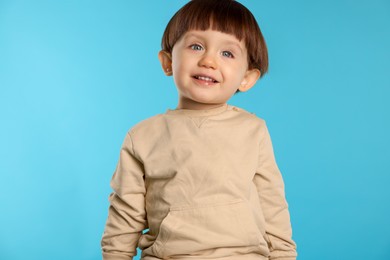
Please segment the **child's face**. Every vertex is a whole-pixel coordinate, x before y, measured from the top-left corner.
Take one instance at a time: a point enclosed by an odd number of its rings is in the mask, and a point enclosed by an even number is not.
[[[175,83],[179,93],[179,101],[178,108],[191,109],[207,109],[219,106],[225,104],[234,94],[237,90],[246,91],[252,87],[260,76],[260,73],[258,69],[248,70],[247,50],[244,41],[239,41],[235,36],[210,29],[205,31],[193,30],[186,32],[183,36],[174,46],[171,55],[163,51],[158,54],[163,67],[167,75],[172,75],[170,69],[172,71]]]

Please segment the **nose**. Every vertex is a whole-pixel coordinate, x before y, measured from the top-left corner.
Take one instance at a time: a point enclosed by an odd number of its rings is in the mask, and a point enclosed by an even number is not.
[[[206,52],[204,54],[199,61],[198,65],[202,67],[213,69],[217,69],[217,62],[215,56],[210,53]]]

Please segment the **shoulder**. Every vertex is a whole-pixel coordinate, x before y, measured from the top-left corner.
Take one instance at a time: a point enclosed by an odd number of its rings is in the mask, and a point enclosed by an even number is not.
[[[229,105],[229,110],[230,110],[234,113],[236,113],[236,116],[241,118],[243,120],[250,122],[254,124],[258,124],[259,126],[264,125],[265,125],[265,120],[262,118],[257,116],[255,113],[251,112],[239,107],[231,105]]]
[[[143,120],[139,122],[133,126],[128,130],[129,135],[134,136],[132,135],[137,135],[138,133],[147,132],[154,132],[157,130],[156,129],[160,128],[163,121],[164,121],[163,116],[163,114],[158,114],[156,115],[151,117]]]

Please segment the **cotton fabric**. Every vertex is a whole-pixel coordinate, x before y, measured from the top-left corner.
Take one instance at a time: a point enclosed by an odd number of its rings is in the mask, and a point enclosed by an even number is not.
[[[142,260],[173,259],[181,260],[194,259],[198,260],[207,259],[235,260],[274,259],[292,260],[296,258],[296,246],[293,240],[288,207],[285,197],[283,180],[275,160],[271,141],[265,121],[257,116],[237,107],[226,104],[220,107],[206,110],[189,110],[185,109],[169,110],[139,123],[128,132],[123,143],[118,164],[111,181],[113,192],[110,196],[109,214],[102,240],[103,260],[129,260],[136,255],[137,246],[142,249]]]

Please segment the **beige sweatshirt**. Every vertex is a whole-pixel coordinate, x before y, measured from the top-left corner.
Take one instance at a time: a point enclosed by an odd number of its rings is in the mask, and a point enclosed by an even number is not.
[[[179,260],[196,259],[246,260],[273,259],[292,260],[296,258],[296,247],[293,240],[288,207],[285,198],[283,180],[276,164],[269,134],[265,122],[254,115],[232,105],[226,105],[209,110],[169,110],[164,114],[157,115],[138,124],[129,131],[124,141],[120,154],[120,158],[111,182],[114,191],[110,196],[109,214],[102,240],[103,260],[129,260],[136,255],[137,245],[142,251],[142,260],[173,259]]]

